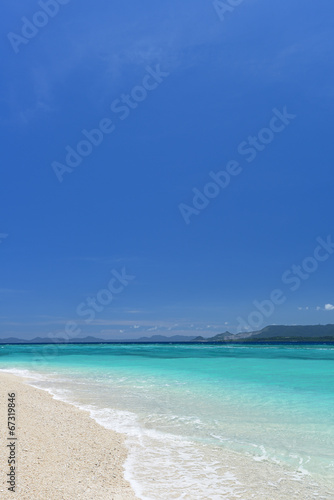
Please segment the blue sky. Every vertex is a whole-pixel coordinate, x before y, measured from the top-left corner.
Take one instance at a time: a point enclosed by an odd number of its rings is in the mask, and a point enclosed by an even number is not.
[[[210,336],[225,331],[255,330],[269,324],[334,324],[333,256],[329,238],[333,234],[333,79],[334,5],[326,0],[319,7],[300,0],[245,0],[230,11],[204,0],[121,2],[99,1],[97,5],[87,1],[39,2],[23,0],[3,6],[1,48],[2,72],[0,99],[2,151],[0,250],[1,259],[0,310],[1,337],[28,337],[62,334],[108,338],[132,338],[159,333]],[[218,173],[229,182],[207,186]]]

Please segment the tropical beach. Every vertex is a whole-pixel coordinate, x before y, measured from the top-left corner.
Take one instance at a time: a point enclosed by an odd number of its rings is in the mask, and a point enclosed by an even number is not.
[[[58,356],[41,358],[46,346],[16,345],[1,346],[1,370],[2,398],[8,392],[17,394],[18,450],[18,464],[17,490],[21,498],[52,498],[139,498],[143,500],[172,499],[202,500],[211,499],[331,499],[334,493],[333,456],[334,431],[331,425],[333,410],[331,391],[334,376],[331,368],[334,357],[334,347],[321,345],[278,345],[246,346],[129,344],[119,345],[57,345]]]
[[[1,158],[0,239],[0,500],[334,500],[334,306],[333,159],[334,3],[305,1],[183,0],[132,2],[49,0],[3,2],[1,58],[2,68],[0,111]]]

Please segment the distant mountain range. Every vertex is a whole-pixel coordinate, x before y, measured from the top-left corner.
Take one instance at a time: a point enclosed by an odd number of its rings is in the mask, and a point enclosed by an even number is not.
[[[135,342],[152,343],[179,342],[189,342],[193,340],[196,336],[184,336],[176,335],[169,337],[159,335],[155,335],[150,337],[144,337],[137,339],[101,339],[96,337],[88,336],[84,338],[80,338],[76,337],[69,340],[65,340],[61,338],[57,339],[53,339],[40,337],[36,337],[32,339],[20,339],[12,337],[4,339],[0,339],[0,344],[29,344],[62,343],[66,344],[71,343],[117,343],[131,343]]]
[[[247,342],[280,341],[334,341],[334,325],[329,324],[327,325],[298,325],[294,326],[276,325],[268,326],[258,331],[246,333],[232,334],[229,332],[222,333],[210,338],[195,337],[194,342]]]
[[[110,339],[108,340],[90,336],[83,338],[74,338],[69,340],[38,337],[31,339],[20,339],[12,337],[4,339],[0,339],[0,344],[34,344],[57,343],[71,344],[86,343],[173,343],[181,342],[214,343],[223,343],[240,342],[245,343],[268,342],[282,341],[283,342],[305,341],[312,342],[334,342],[334,324],[326,325],[298,325],[294,326],[274,325],[268,326],[258,331],[244,333],[232,334],[227,331],[209,338],[205,338],[200,336],[186,336],[176,335],[169,337],[160,335],[156,335],[149,337],[143,337],[136,339]]]

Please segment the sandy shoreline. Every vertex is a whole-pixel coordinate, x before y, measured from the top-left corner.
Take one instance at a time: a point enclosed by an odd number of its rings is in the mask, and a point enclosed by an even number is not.
[[[101,426],[84,410],[79,409],[68,403],[55,399],[46,391],[28,385],[25,378],[0,372],[0,454],[1,466],[0,499],[45,500],[133,500],[137,498],[130,485],[124,478],[123,465],[128,455],[124,436]],[[217,493],[222,488],[222,498],[237,498],[263,500],[309,500],[334,498],[331,485],[316,482],[314,478],[267,461],[255,461],[247,455],[227,450],[213,448],[209,453],[220,453],[214,457],[220,463]],[[18,472],[15,493],[8,491],[7,477],[9,448],[7,446],[8,440],[7,413],[9,392],[15,392],[17,404],[17,446]],[[162,489],[157,489],[156,477],[157,468],[147,480],[149,498],[177,498],[181,490],[187,499],[209,499],[213,496],[199,493],[200,488],[191,489],[192,493],[187,491],[187,474],[184,470],[184,486],[174,489],[175,484],[168,483],[168,477]],[[205,479],[201,469],[193,471],[189,468],[189,477],[197,478],[200,486]],[[151,451],[155,451],[155,443],[151,443],[148,455],[143,455],[139,460],[150,459]],[[211,463],[211,454],[206,463],[206,456],[202,455],[204,464]],[[162,463],[162,476],[167,466]],[[174,448],[177,457],[178,449]]]
[[[0,373],[0,405],[1,409],[0,426],[1,446],[0,451],[1,469],[0,498],[19,498],[23,500],[69,500],[76,499],[131,500],[137,498],[130,486],[123,476],[123,464],[127,456],[123,436],[105,428],[96,423],[86,411],[78,409],[71,405],[55,399],[45,391],[32,387],[24,383],[24,379],[10,374]],[[8,392],[15,392],[17,400],[17,444],[16,449],[18,470],[16,493],[7,490],[8,455],[7,398]]]

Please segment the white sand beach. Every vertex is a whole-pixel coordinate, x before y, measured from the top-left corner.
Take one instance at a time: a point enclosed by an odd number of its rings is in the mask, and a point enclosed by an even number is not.
[[[0,378],[1,413],[0,418],[0,433],[1,437],[0,458],[2,465],[1,470],[0,499],[15,498],[22,500],[70,500],[74,499],[115,500],[131,500],[136,498],[130,486],[123,476],[123,464],[127,454],[122,436],[97,424],[86,411],[80,410],[71,405],[55,399],[46,392],[25,384],[23,379],[14,375],[1,373]],[[8,454],[7,400],[9,392],[15,392],[17,404],[16,456],[17,462],[16,488],[15,493],[7,490]]]

